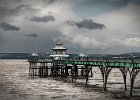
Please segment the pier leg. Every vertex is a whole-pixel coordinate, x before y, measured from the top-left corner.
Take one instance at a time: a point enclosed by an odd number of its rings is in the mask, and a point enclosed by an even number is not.
[[[58,65],[56,65],[55,68],[55,74],[58,78],[59,70]]]
[[[57,77],[58,75],[58,65],[55,65],[53,70],[54,72],[54,77]]]
[[[84,68],[83,67],[85,66],[81,66],[81,76],[83,76]]]
[[[66,66],[65,71],[65,75],[68,76],[69,75],[68,71],[68,67],[66,63],[65,68]]]
[[[104,91],[106,91],[106,87],[109,74],[112,69],[113,68],[107,67],[102,67],[104,66],[100,67],[99,67],[101,71],[103,79]]]
[[[37,75],[37,63],[35,63],[35,71],[34,69],[35,73],[35,78]]]
[[[130,96],[132,96],[133,88],[134,82],[137,75],[140,70],[138,69],[137,69],[131,68],[133,69],[129,69],[130,77],[130,87],[131,85],[130,90]]]
[[[91,77],[93,77],[92,66],[91,67]]]
[[[107,80],[110,72],[112,68],[105,68],[105,79],[104,90],[106,91]]]
[[[32,63],[32,77],[34,77],[34,75],[35,65],[36,64]]]
[[[89,74],[91,70],[92,72],[92,66],[85,65],[87,66],[85,66],[86,70],[86,85],[87,85],[89,78]]]
[[[77,65],[73,65],[72,68],[72,77],[76,79],[78,73],[78,69]]]
[[[66,75],[65,72],[66,74],[66,65],[62,65],[61,68],[61,73],[60,73],[62,77]]]
[[[29,68],[29,76],[31,76],[31,68],[32,66],[30,61]]]
[[[32,77],[34,77],[35,76],[34,71],[36,69],[32,69],[33,73],[32,72]]]
[[[99,67],[99,68],[101,72],[103,81],[103,86],[104,84],[104,69],[101,67],[103,66]]]
[[[56,65],[52,64],[51,71],[51,75],[53,78],[54,74],[54,66]]]
[[[41,67],[40,65],[38,73],[39,77],[41,77]]]
[[[41,77],[43,77],[43,66],[41,66]]]
[[[61,68],[61,71],[60,76],[63,77],[64,75],[64,67],[66,66],[61,66],[60,70]]]
[[[85,66],[86,70],[86,86],[88,82],[88,75],[89,77],[88,73],[89,75],[88,70],[88,65]]]
[[[43,77],[47,76],[46,75],[45,69],[45,65],[43,65]]]
[[[74,64],[71,69],[71,73],[72,83],[74,79]]]
[[[46,76],[48,76],[48,66],[46,64]]]
[[[74,67],[75,71],[74,69],[75,75],[75,80],[78,75],[78,66],[76,64]]]
[[[119,68],[123,76],[125,88],[125,92],[127,89],[127,84],[126,80],[128,68],[123,68],[125,67],[121,68],[122,67]]]

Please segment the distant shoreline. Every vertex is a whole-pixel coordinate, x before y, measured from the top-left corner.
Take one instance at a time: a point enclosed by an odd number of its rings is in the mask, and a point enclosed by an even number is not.
[[[28,62],[28,59],[0,59],[1,60],[25,60],[26,61],[27,60]]]

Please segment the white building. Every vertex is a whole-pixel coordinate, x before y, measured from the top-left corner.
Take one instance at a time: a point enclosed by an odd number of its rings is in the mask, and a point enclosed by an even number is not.
[[[88,56],[83,53],[80,53],[79,56],[80,59],[78,60],[86,60]]]
[[[34,61],[38,61],[39,57],[40,56],[36,53],[32,53],[30,57],[30,60]]]
[[[36,53],[32,53],[31,56],[34,57],[38,57],[38,54]]]
[[[63,48],[63,44],[59,41],[55,44],[57,45],[51,50],[53,50],[53,54],[49,56],[52,58],[56,60],[60,60],[58,59],[64,60],[68,57],[70,56],[66,54],[66,50],[67,50],[64,46]]]

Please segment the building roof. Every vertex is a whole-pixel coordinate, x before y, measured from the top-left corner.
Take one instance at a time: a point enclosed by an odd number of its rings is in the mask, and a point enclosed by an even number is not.
[[[55,44],[57,45],[51,50],[67,50],[64,46],[63,48],[63,44],[59,41]]]
[[[85,57],[87,56],[83,53],[80,53],[79,56],[81,57]]]
[[[61,50],[59,49],[64,50],[68,50],[62,46],[56,46],[51,50]]]
[[[39,55],[36,53],[32,53],[31,56],[35,56],[34,57]]]

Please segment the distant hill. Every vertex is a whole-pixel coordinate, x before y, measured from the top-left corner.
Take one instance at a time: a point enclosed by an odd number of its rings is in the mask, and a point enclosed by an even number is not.
[[[0,59],[29,59],[29,53],[0,53]]]
[[[91,58],[99,58],[103,57],[110,58],[140,58],[140,52],[134,52],[130,53],[127,53],[115,55],[111,54],[89,54],[88,56]]]
[[[132,58],[130,57],[136,58],[140,58],[140,52],[133,52],[131,53],[127,53],[115,55],[111,54],[88,54],[88,57],[93,58],[100,58],[104,57],[109,58]],[[27,53],[0,53],[0,59],[29,59],[30,58],[31,54]],[[38,53],[39,57],[39,58],[44,59],[46,59],[50,58],[50,54],[42,53]],[[69,58],[71,59],[75,57],[78,57],[79,54],[69,54]]]

